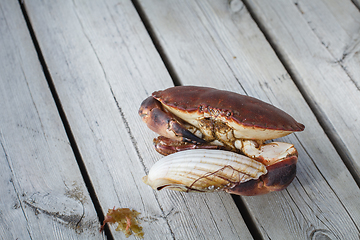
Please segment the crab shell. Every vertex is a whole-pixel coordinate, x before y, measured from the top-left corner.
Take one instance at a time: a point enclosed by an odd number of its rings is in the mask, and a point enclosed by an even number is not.
[[[242,95],[232,92],[205,87],[187,86],[177,86],[161,91],[154,92],[151,97],[145,99],[140,108],[139,113],[149,128],[163,136],[176,140],[184,141],[188,140],[200,143],[204,142],[202,138],[197,137],[193,134],[182,129],[180,121],[184,121],[201,130],[205,137],[210,138],[212,133],[208,134],[210,126],[206,119],[214,119],[219,123],[223,123],[224,127],[220,124],[212,132],[221,132],[226,128],[233,129],[230,138],[240,139],[267,140],[282,137],[294,132],[304,130],[304,125],[298,122],[288,114],[274,106],[252,97]],[[169,118],[172,113],[175,116]]]
[[[250,181],[240,182],[236,185],[236,191],[224,190],[243,195],[256,195],[284,189],[292,180],[296,174],[297,151],[292,144],[282,143],[262,144],[267,140],[283,137],[291,133],[304,130],[304,125],[298,122],[288,114],[274,106],[257,99],[232,92],[205,87],[187,86],[178,86],[155,92],[149,97],[143,101],[139,110],[139,114],[150,129],[162,136],[154,141],[157,151],[164,155],[170,154],[179,151],[191,149],[204,148],[208,151],[215,151],[209,149],[220,149],[243,153],[252,159],[262,162],[268,170],[266,174]],[[152,171],[151,177],[158,175]],[[146,181],[150,186],[152,181]],[[272,157],[266,159],[267,155]],[[272,153],[276,153],[274,158]],[[260,186],[264,190],[259,190]],[[210,152],[207,156],[211,156]],[[203,189],[195,189],[201,191]]]

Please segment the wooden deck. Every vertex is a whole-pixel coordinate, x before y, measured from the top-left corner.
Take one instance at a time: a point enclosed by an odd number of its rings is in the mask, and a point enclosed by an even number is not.
[[[131,208],[141,213],[140,220],[145,234],[144,239],[360,239],[360,4],[358,0],[277,0],[210,0],[204,1],[108,0],[104,1],[70,0],[43,1],[39,0],[2,0],[0,7],[0,239],[125,239],[125,235],[112,226],[104,232],[98,232],[107,209],[115,207]],[[209,86],[249,95],[270,103],[284,110],[306,126],[305,131],[284,137],[281,141],[292,142],[299,151],[297,177],[286,190],[261,196],[249,197],[232,196],[224,192],[203,194],[153,190],[140,181],[154,163],[162,157],[152,148],[152,140],[156,135],[147,128],[138,115],[139,104],[154,91],[175,85]]]

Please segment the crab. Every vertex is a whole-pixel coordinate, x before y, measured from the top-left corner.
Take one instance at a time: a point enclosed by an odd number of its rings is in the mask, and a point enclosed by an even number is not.
[[[207,87],[189,86],[177,86],[161,91],[157,91],[143,101],[139,110],[139,115],[149,128],[161,136],[154,139],[154,147],[160,154],[167,155],[184,150],[199,149],[213,149],[230,151],[244,155],[265,165],[268,173],[258,178],[241,183],[227,192],[243,195],[256,195],[281,190],[287,187],[296,175],[297,151],[293,145],[289,143],[268,141],[296,132],[303,131],[305,127],[288,114],[272,105],[255,98],[227,91]]]

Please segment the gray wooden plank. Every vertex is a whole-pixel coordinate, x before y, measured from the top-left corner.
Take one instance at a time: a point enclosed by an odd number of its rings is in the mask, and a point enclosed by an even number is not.
[[[360,184],[360,161],[359,156],[360,132],[360,107],[356,103],[360,102],[360,72],[359,68],[360,60],[359,50],[360,46],[360,12],[351,1],[303,1],[299,2],[285,1],[278,1],[274,4],[267,5],[262,1],[249,1],[250,6],[258,17],[260,22],[266,26],[269,35],[276,46],[280,54],[286,55],[286,62],[296,78],[299,85],[307,95],[315,109],[321,114],[320,118],[326,128],[326,132],[332,136],[349,167],[354,173]]]
[[[138,115],[139,104],[155,90],[172,86],[173,84],[140,19],[130,1],[60,1],[48,2],[34,1],[26,1],[25,5],[48,67],[85,164],[104,212],[113,207],[129,207],[141,212],[140,216],[146,239],[248,239],[252,238],[243,220],[230,195],[224,193],[218,194],[186,194],[170,192],[155,192],[140,180],[160,157],[152,148],[152,140],[156,135],[149,131]],[[124,238],[124,235],[118,233],[111,227],[112,232],[116,238]]]
[[[297,177],[287,190],[262,196],[243,198],[263,237],[270,239],[298,239],[321,238],[357,239],[359,235],[360,215],[358,199],[360,192],[358,187],[295,85],[241,1],[171,1],[158,3],[157,1],[139,0],[140,4],[158,41],[181,83],[185,85],[199,85],[216,87],[254,96],[281,108],[306,125],[305,131],[285,137],[283,141],[294,143],[299,152],[298,169]],[[260,4],[264,8],[271,8],[273,1]],[[286,9],[282,9],[277,15],[281,15]],[[286,39],[291,43],[295,39]],[[266,22],[273,22],[270,17]],[[289,21],[283,18],[282,22]],[[285,54],[284,58],[290,57]]]
[[[99,233],[99,221],[71,148],[43,73],[19,5],[16,1],[1,1],[0,7],[0,133],[0,239],[103,239],[103,235]]]

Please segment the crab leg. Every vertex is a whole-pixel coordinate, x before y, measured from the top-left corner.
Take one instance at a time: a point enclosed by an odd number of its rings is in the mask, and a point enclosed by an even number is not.
[[[162,107],[161,103],[152,97],[149,97],[143,101],[139,110],[139,114],[150,129],[154,131],[161,135],[174,140],[181,141],[197,143],[205,143],[205,141],[192,133],[185,128],[177,119],[173,114],[164,111]]]
[[[153,140],[155,150],[159,153],[166,156],[174,153],[186,150],[197,149],[215,149],[222,150],[235,151],[225,146],[224,146],[205,144],[197,144],[189,142],[183,142],[170,139],[163,136],[159,136]]]

